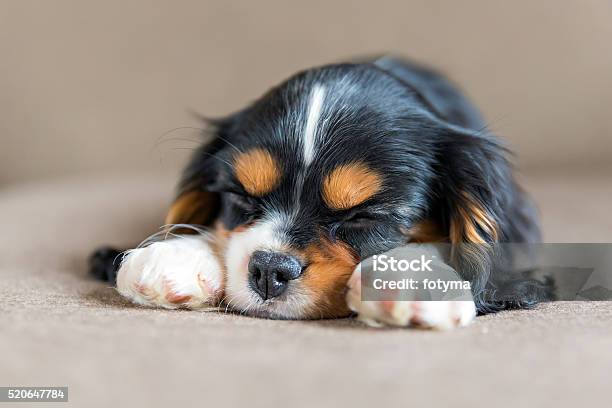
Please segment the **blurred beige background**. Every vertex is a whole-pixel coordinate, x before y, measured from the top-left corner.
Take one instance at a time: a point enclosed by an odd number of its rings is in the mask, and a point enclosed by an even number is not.
[[[612,153],[612,1],[400,1],[396,2],[262,1],[63,1],[0,0],[0,186],[73,174],[157,172],[174,175],[193,143],[179,139],[193,139],[197,135],[191,129],[162,134],[176,127],[198,125],[188,111],[220,116],[239,108],[299,69],[365,54],[388,52],[409,56],[442,69],[458,82],[483,110],[492,128],[510,141],[518,156],[518,164],[527,171],[546,168],[563,170],[605,164]]]

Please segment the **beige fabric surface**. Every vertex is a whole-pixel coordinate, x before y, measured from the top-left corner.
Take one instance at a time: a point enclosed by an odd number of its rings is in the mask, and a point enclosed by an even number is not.
[[[166,311],[134,307],[124,302],[110,287],[86,277],[85,258],[94,246],[106,243],[129,245],[154,231],[172,194],[173,178],[148,176],[122,179],[96,179],[83,177],[16,187],[0,191],[0,385],[69,385],[70,406],[208,406],[289,406],[312,407],[366,406],[484,406],[507,407],[542,406],[604,406],[609,404],[612,360],[612,302],[567,302],[544,305],[535,310],[507,312],[478,318],[471,327],[449,332],[367,328],[350,319],[318,321],[273,321],[213,312]],[[546,175],[524,177],[542,209],[548,241],[611,241],[612,227],[605,204],[612,199],[612,182],[607,171],[574,177]]]

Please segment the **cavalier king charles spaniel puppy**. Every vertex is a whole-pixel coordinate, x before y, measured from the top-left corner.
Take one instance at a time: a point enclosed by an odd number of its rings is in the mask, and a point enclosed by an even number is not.
[[[361,62],[329,65],[300,72],[274,88],[247,107],[227,117],[207,122],[213,136],[195,152],[182,177],[176,198],[167,213],[165,239],[152,241],[124,253],[107,247],[99,250],[89,259],[92,274],[116,283],[120,293],[135,303],[166,308],[197,308],[217,306],[255,316],[282,319],[336,318],[351,315],[347,295],[359,282],[346,286],[360,261],[411,242],[440,242],[458,246],[451,260],[453,268],[472,285],[473,301],[425,302],[399,302],[412,313],[407,325],[442,327],[467,324],[476,314],[531,306],[551,295],[544,283],[528,278],[493,278],[491,261],[496,244],[536,242],[540,239],[536,210],[515,181],[504,145],[490,132],[476,109],[450,81],[430,69],[396,58],[385,57]]]

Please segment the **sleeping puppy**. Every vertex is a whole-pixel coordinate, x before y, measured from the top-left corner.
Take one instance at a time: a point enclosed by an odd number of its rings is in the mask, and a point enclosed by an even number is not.
[[[435,327],[466,324],[479,312],[486,313],[513,307],[529,307],[548,296],[547,287],[530,279],[498,281],[491,278],[491,257],[496,242],[532,242],[540,240],[535,211],[515,181],[502,144],[489,132],[476,109],[452,84],[435,72],[409,62],[391,58],[327,66],[302,71],[271,90],[245,109],[212,123],[213,138],[196,151],[183,174],[177,197],[170,209],[165,222],[174,228],[169,239],[157,241],[127,252],[121,261],[116,250],[102,249],[90,258],[93,274],[115,280],[120,293],[136,303],[153,306],[198,308],[217,304],[249,315],[285,319],[335,318],[351,314],[346,299],[348,280],[361,260],[411,242],[445,242],[458,245],[451,263],[463,278],[471,281],[474,302],[402,302],[414,315],[407,323]],[[509,300],[497,299],[491,294],[503,292]]]

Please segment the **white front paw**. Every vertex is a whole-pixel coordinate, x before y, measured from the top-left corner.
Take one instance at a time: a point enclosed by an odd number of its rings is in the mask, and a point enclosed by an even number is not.
[[[440,329],[450,329],[467,325],[473,321],[476,316],[476,310],[475,303],[471,300],[443,301],[406,301],[394,300],[362,301],[361,296],[361,275],[358,268],[349,281],[346,300],[350,309],[358,314],[358,319],[372,326],[390,325],[395,326]]]
[[[150,306],[159,306],[172,309],[180,307],[195,309],[212,305],[218,301],[223,289],[223,282],[220,264],[207,242],[201,236],[184,236],[152,243],[145,247],[131,250],[125,255],[117,275],[117,289],[121,294],[135,303]]]
[[[473,321],[476,316],[476,308],[473,302],[468,300],[450,301],[404,301],[386,300],[384,301],[363,301],[356,305],[350,305],[351,309],[358,314],[360,320],[372,326],[380,326],[386,324],[392,326],[405,326],[446,330],[467,325]]]
[[[387,325],[438,329],[445,330],[468,325],[477,316],[474,301],[365,301],[354,311],[358,313],[358,318],[366,323],[374,326]]]

